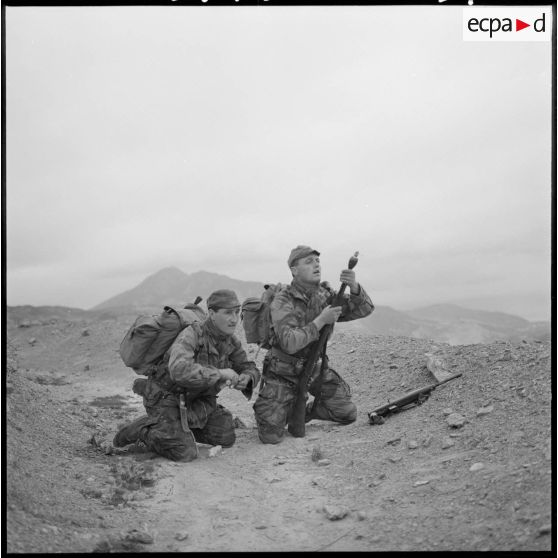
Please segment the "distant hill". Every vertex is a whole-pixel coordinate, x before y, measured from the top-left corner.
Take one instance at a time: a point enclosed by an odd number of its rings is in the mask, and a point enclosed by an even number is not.
[[[336,327],[339,331],[356,332],[375,335],[412,337],[448,343],[454,345],[485,343],[497,341],[551,340],[550,322],[532,322],[511,314],[468,309],[452,304],[438,304],[403,312],[387,306],[377,306],[370,317],[347,323],[339,323]],[[187,274],[174,266],[160,270],[136,286],[107,300],[88,311],[61,307],[36,307],[28,306],[8,307],[9,326],[27,323],[44,323],[50,319],[62,318],[71,321],[79,319],[99,319],[131,317],[138,313],[159,311],[165,305],[183,306],[187,302],[192,302],[198,294],[205,300],[212,291],[223,287],[236,291],[241,301],[250,296],[259,297],[263,290],[263,283],[237,280],[223,275],[203,271]]]
[[[510,314],[499,312],[467,309],[453,304],[435,304],[409,311],[406,314],[423,319],[427,319],[439,322],[445,322],[470,321],[479,322],[491,327],[500,328],[520,328],[527,327],[530,322],[523,318]]]
[[[451,304],[438,304],[404,312],[396,311],[389,307],[377,307],[372,315],[359,322],[359,326],[374,334],[399,336],[399,335],[445,342],[453,345],[462,344],[489,343],[500,340],[512,341],[531,340],[550,340],[550,322],[530,322],[520,317],[506,313],[467,309]]]
[[[111,298],[91,309],[100,310],[114,308],[132,308],[140,310],[151,308],[159,308],[165,305],[172,305],[182,306],[188,302],[192,302],[197,296],[201,296],[204,300],[215,290],[225,288],[234,290],[241,301],[245,298],[252,296],[260,296],[263,290],[263,283],[237,280],[223,275],[203,271],[187,274],[175,267],[171,267],[163,269],[147,278],[135,287]]]

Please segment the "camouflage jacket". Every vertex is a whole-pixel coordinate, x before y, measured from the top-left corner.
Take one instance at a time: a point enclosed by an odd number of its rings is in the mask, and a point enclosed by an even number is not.
[[[271,346],[276,346],[285,353],[302,358],[307,356],[308,348],[311,343],[318,340],[319,332],[313,321],[332,300],[336,294],[327,283],[322,283],[319,288],[311,292],[294,281],[278,292],[270,305],[274,340]],[[342,312],[338,322],[349,321],[365,317],[373,312],[374,306],[366,291],[360,285],[358,294],[345,294]]]
[[[207,319],[201,324],[189,326],[180,333],[164,357],[163,363],[168,372],[166,388],[173,391],[179,391],[184,390],[187,394],[188,399],[207,396],[216,396],[223,386],[220,380],[219,369],[231,368],[239,374],[248,374],[252,381],[242,393],[249,399],[260,378],[260,374],[254,362],[249,360],[239,340],[234,336],[223,335],[216,329],[211,320]]]

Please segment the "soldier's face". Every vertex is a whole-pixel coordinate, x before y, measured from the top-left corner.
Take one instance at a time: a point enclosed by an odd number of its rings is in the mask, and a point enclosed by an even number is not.
[[[294,278],[303,283],[312,284],[319,284],[321,279],[321,268],[319,256],[313,254],[306,257],[299,259],[291,269]]]
[[[234,332],[238,323],[240,314],[240,308],[233,308],[231,309],[219,309],[217,310],[209,309],[209,315],[218,329],[223,333],[231,336]]]

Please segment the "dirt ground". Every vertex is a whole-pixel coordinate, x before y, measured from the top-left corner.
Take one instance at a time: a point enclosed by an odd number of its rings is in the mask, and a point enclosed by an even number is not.
[[[120,361],[118,346],[131,320],[122,318],[41,317],[33,321],[18,315],[16,307],[9,314],[5,398],[6,539],[3,550],[13,553],[298,551],[555,551],[555,503],[552,491],[551,347],[546,341],[455,346],[403,337],[367,336],[338,328],[329,347],[330,363],[350,384],[359,413],[356,423],[344,427],[321,420],[308,423],[304,439],[288,436],[277,446],[260,444],[250,403],[236,390],[224,389],[219,399],[238,419],[236,445],[226,450],[200,445],[200,458],[190,463],[173,463],[135,446],[115,450],[110,443],[119,426],[144,412],[140,398],[130,390],[136,375]],[[367,412],[413,389],[434,382],[426,366],[427,352],[443,359],[448,371],[464,375],[436,389],[424,404],[389,417],[383,425],[369,425]],[[250,347],[249,352],[260,364],[264,353]]]

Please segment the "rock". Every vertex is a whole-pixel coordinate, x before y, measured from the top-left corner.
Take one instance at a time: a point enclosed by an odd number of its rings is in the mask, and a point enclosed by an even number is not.
[[[366,519],[367,517],[367,515],[365,511],[359,510],[356,514],[358,520],[361,521]]]
[[[90,334],[89,330],[88,329],[84,329],[81,334],[83,336],[89,336]]]
[[[479,462],[472,464],[469,470],[472,472],[475,472],[481,470],[485,467],[483,463]]]
[[[217,445],[210,448],[208,452],[208,457],[213,458],[222,453],[222,447],[221,445]]]
[[[401,437],[399,437],[391,439],[386,442],[386,445],[394,445],[392,446],[398,445],[401,441]]]
[[[175,540],[181,541],[185,540],[189,537],[189,533],[184,531],[183,531],[175,534]]]
[[[423,447],[429,447],[431,444],[433,440],[433,436],[430,435],[426,437],[422,442]]]
[[[494,408],[492,407],[494,406],[490,405],[488,406],[479,408],[477,411],[476,415],[479,416],[487,415],[488,414],[492,412]]]
[[[512,354],[510,350],[508,349],[507,348],[504,352],[503,356],[499,359],[502,361],[507,361],[512,360]]]
[[[34,345],[37,341],[37,339],[33,337],[28,340],[28,342],[30,345]]]
[[[417,441],[413,440],[409,440],[407,443],[407,447],[410,449],[414,449],[418,448],[419,445]]]
[[[392,456],[389,458],[391,462],[396,463],[402,460],[402,456],[398,455],[396,456]]]
[[[89,371],[90,369],[90,365],[88,364],[84,366],[84,371]]]
[[[414,483],[414,486],[420,486],[424,485],[429,484],[430,480],[419,480]]]
[[[452,415],[453,411],[451,408],[445,408],[442,412],[444,416]]]
[[[390,363],[389,368],[393,370],[394,369],[398,369],[398,365],[394,364],[391,364]]]
[[[426,353],[427,358],[426,367],[430,371],[437,381],[441,381],[452,375],[448,370],[445,362],[442,358],[434,356],[430,353]]]
[[[550,524],[546,524],[539,528],[538,534],[539,536],[546,535],[551,533],[552,526]]]
[[[133,529],[126,533],[125,540],[142,544],[153,544],[154,540],[152,535],[144,531]]]
[[[311,457],[312,461],[316,462],[322,459],[323,455],[320,447],[319,446],[315,446],[312,450],[312,452]]]
[[[349,509],[343,506],[328,505],[323,506],[323,511],[328,519],[332,521],[334,520],[338,520],[342,519],[347,516],[349,513]]]
[[[328,459],[320,459],[317,461],[317,465],[320,466],[326,466],[330,465],[331,461]]]
[[[444,437],[442,440],[442,449],[448,449],[454,446],[456,444],[455,443],[452,439],[448,437]]]
[[[446,421],[449,426],[453,428],[460,428],[465,424],[466,420],[461,414],[457,413],[453,413],[448,416],[447,417]]]

